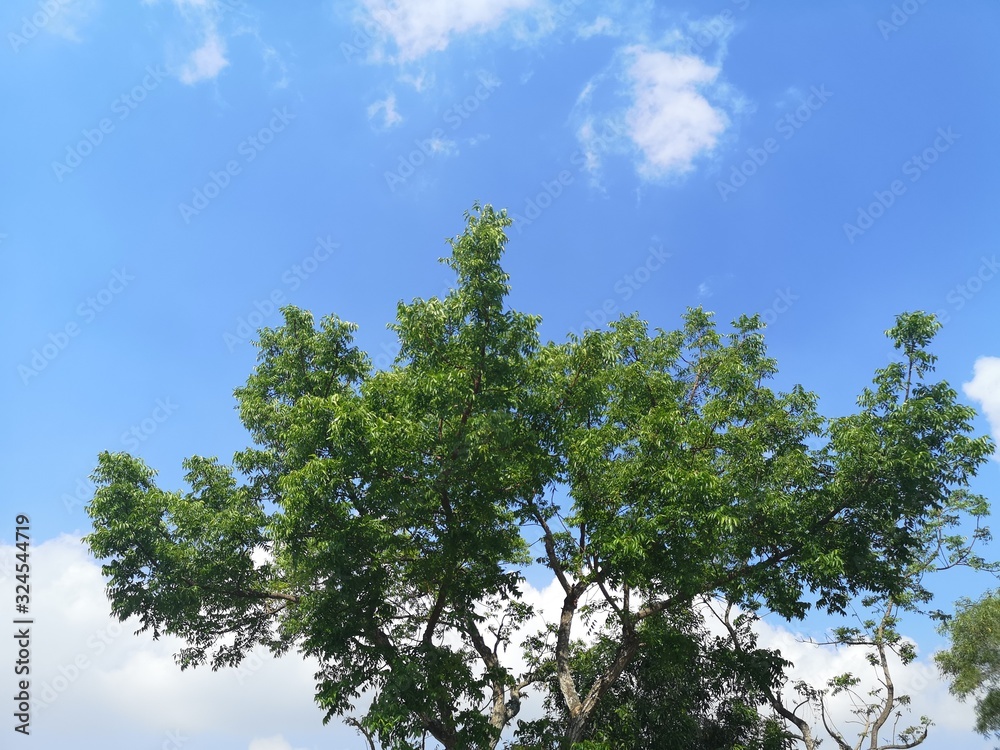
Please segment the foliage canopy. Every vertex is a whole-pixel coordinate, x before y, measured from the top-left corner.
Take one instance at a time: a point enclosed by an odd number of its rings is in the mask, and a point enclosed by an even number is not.
[[[889,332],[902,359],[876,372],[874,385],[862,391],[856,413],[833,419],[818,414],[816,396],[799,386],[777,393],[766,386],[777,366],[766,354],[759,317],[742,316],[721,334],[707,311],[690,308],[679,331],[651,333],[636,315],[563,343],[540,343],[537,318],[507,308],[508,276],[499,265],[510,221],[504,212],[476,205],[446,261],[458,278],[449,295],[398,305],[399,357],[390,369],[374,372],[369,357],[352,343],[353,325],[330,315],[316,325],[309,312],[286,306],[283,326],[259,331],[259,364],[235,397],[254,444],[227,465],[197,456],[184,462],[190,491],[162,491],[141,459],[122,453],[100,454],[87,543],[104,565],[114,615],[139,617],[143,628],[184,638],[179,665],[235,665],[258,643],[280,654],[294,647],[318,659],[317,700],[328,718],[349,712],[363,692],[374,699],[361,725],[386,747],[405,748],[428,734],[445,748],[493,748],[517,715],[527,690],[548,680],[558,687],[561,747],[581,741],[603,701],[639,670],[672,670],[667,647],[681,649],[694,601],[707,595],[744,608],[800,619],[813,607],[840,613],[862,592],[899,597],[912,589],[909,567],[921,558],[924,526],[974,474],[992,450],[989,439],[970,437],[972,412],[946,383],[930,381],[933,317],[904,313]],[[538,623],[522,592],[528,565],[546,566],[563,591],[559,617],[536,637],[523,639],[521,631]],[[585,615],[604,621],[603,649],[582,662],[573,635]],[[507,652],[524,647],[522,666]]]

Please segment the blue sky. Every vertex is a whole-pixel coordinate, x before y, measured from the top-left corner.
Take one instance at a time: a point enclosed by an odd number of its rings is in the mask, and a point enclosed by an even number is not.
[[[98,570],[80,551],[90,473],[100,450],[128,450],[143,457],[171,489],[179,484],[181,458],[194,454],[228,457],[247,444],[231,395],[254,366],[253,329],[280,322],[277,306],[288,303],[359,323],[358,341],[384,366],[396,350],[388,324],[399,300],[442,293],[452,279],[439,259],[475,199],[515,215],[504,265],[512,277],[511,305],[543,317],[542,338],[555,340],[635,310],[653,327],[675,328],[686,306],[703,305],[724,325],[743,313],[763,313],[781,388],[797,382],[819,393],[826,414],[845,414],[891,350],[882,333],[904,310],[938,311],[946,323],[934,344],[939,372],[979,411],[978,431],[1000,433],[1000,282],[996,233],[1000,8],[990,0],[816,3],[728,0],[668,3],[525,0],[269,3],[234,0],[11,0],[0,9],[0,92],[5,103],[0,241],[3,267],[5,518],[0,540],[11,544],[14,513],[30,513],[36,553],[37,670],[43,682],[82,656],[89,664],[35,719],[34,747],[101,746],[213,748],[263,750],[363,745],[349,728],[320,725],[307,665],[262,663],[251,675],[182,673],[169,662],[176,645],[119,635],[97,653],[109,621]],[[987,746],[967,730],[970,709],[953,704],[929,667],[913,698],[939,722],[925,748]],[[987,589],[991,581],[959,574],[938,583],[942,603]],[[907,623],[925,659],[943,640],[924,622]],[[984,468],[974,487],[992,498],[1000,495],[996,461]]]

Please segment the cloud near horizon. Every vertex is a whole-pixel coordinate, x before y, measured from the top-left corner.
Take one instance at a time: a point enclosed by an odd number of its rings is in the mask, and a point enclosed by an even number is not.
[[[251,750],[293,750],[294,746],[280,732],[283,727],[294,726],[310,730],[322,727],[322,713],[314,703],[314,676],[318,663],[294,653],[276,660],[265,651],[256,651],[238,668],[213,672],[206,667],[181,672],[172,655],[184,644],[172,635],[154,641],[149,631],[136,636],[137,619],[122,624],[112,617],[99,564],[89,557],[79,537],[65,534],[37,545],[33,551],[33,577],[39,582],[33,592],[36,642],[47,644],[34,655],[36,712],[50,738],[58,734],[100,736],[107,728],[161,735],[168,731],[188,736],[209,731],[234,737],[245,736]],[[805,678],[818,687],[829,677],[849,671],[868,679],[871,671],[860,648],[831,649],[811,645],[784,624],[763,622],[758,626],[761,647],[777,648],[796,665],[789,674],[792,679]],[[913,716],[928,713],[946,729],[970,727],[972,707],[957,703],[926,658],[893,674],[899,685],[913,695]],[[555,579],[541,589],[525,583],[524,598],[538,612],[523,630],[526,634],[558,619],[563,593]],[[354,729],[334,721],[327,730],[334,745],[353,746],[359,741]],[[11,562],[18,550],[9,545],[0,545],[0,580],[11,587]],[[541,716],[541,696],[531,694],[519,718],[527,720]],[[513,668],[527,668],[518,648],[510,648],[502,658]],[[850,706],[842,701],[834,703],[838,715],[845,716]],[[155,706],[170,706],[169,712],[150,710]],[[575,636],[586,637],[585,627]]]

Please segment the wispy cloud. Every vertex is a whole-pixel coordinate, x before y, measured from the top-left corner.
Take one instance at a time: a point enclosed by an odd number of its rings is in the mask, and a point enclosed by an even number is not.
[[[581,146],[581,150],[583,158],[583,168],[592,175],[596,175],[601,167],[603,154],[618,148],[619,138],[623,131],[616,123],[610,120],[604,120],[604,128],[599,128],[594,116],[588,116],[578,128],[576,134]]]
[[[434,73],[429,74],[422,70],[419,74],[410,74],[408,73],[400,75],[399,80],[410,85],[419,93],[433,86],[435,78]]]
[[[403,118],[398,112],[396,108],[396,97],[394,93],[390,93],[385,99],[374,102],[367,107],[367,115],[370,120],[374,120],[381,112],[382,118],[381,127],[385,128],[389,128],[402,122]]]
[[[598,16],[592,23],[581,26],[577,32],[577,36],[582,39],[588,39],[594,36],[604,35],[609,36],[615,36],[619,34],[620,30],[609,16]]]
[[[441,137],[433,137],[429,139],[431,153],[435,155],[452,156],[457,155],[459,151],[457,142],[453,140]]]
[[[290,83],[289,68],[281,54],[272,46],[265,43],[260,39],[259,34],[254,33],[261,45],[265,74],[270,74],[273,79],[272,87],[275,89],[286,89]]]
[[[39,4],[43,9],[43,16],[47,19],[41,28],[48,32],[66,39],[77,42],[81,41],[79,30],[98,10],[98,0],[60,0],[56,3]]]
[[[14,53],[42,33],[56,36],[75,42],[82,42],[79,30],[96,12],[99,7],[98,0],[37,0],[30,11],[21,16],[19,26],[15,26],[15,30],[8,31],[6,39]]]
[[[257,33],[244,23],[235,27],[227,21],[229,17],[244,19],[249,18],[244,0],[168,0],[169,6],[174,8],[183,20],[187,38],[180,53],[173,53],[174,61],[169,65],[182,83],[192,85],[217,78],[221,72],[229,66],[227,35]],[[269,55],[267,46],[263,44],[265,64],[270,65],[276,53]],[[142,5],[159,6],[162,0],[142,0]]]

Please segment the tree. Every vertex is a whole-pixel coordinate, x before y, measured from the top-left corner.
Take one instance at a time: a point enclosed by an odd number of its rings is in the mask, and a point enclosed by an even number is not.
[[[942,630],[951,637],[951,647],[935,656],[940,671],[951,680],[951,692],[963,700],[973,696],[976,701],[976,731],[985,736],[1000,738],[1000,634],[1000,592],[990,590],[975,602],[967,598],[958,602],[955,616],[943,624]]]
[[[584,737],[589,721],[632,664],[649,652],[646,622],[681,623],[698,597],[713,596],[752,611],[764,606],[786,618],[803,618],[812,607],[841,613],[862,590],[892,597],[907,589],[907,568],[919,556],[922,524],[988,460],[990,440],[970,437],[973,409],[960,405],[948,384],[926,382],[926,314],[901,315],[890,335],[904,351],[904,360],[878,371],[856,414],[830,419],[818,415],[815,396],[798,386],[779,394],[764,385],[777,368],[766,355],[759,317],[741,316],[723,336],[703,309],[688,310],[682,330],[652,334],[635,315],[561,344],[538,341],[538,318],[507,309],[508,277],[499,265],[510,220],[504,212],[476,205],[446,260],[458,279],[448,296],[399,304],[395,325],[401,351],[391,369],[373,372],[370,359],[352,343],[353,325],[330,315],[316,326],[310,313],[286,306],[283,326],[259,331],[259,364],[235,397],[255,445],[235,455],[232,467],[201,456],[186,460],[188,492],[161,490],[143,461],[123,453],[102,453],[93,476],[97,489],[87,508],[95,527],[85,540],[104,566],[113,613],[122,620],[136,614],[145,629],[184,638],[179,665],[234,666],[258,643],[281,655],[294,647],[318,659],[317,700],[327,719],[349,713],[362,692],[373,698],[361,724],[386,747],[405,748],[428,735],[445,748],[494,748],[528,690],[552,670],[567,717],[559,744],[568,749]],[[538,553],[564,595],[552,639],[537,639],[528,670],[516,671],[505,658],[534,614],[522,597],[523,572]],[[574,628],[584,616],[603,616],[610,650],[582,680],[574,655]]]

